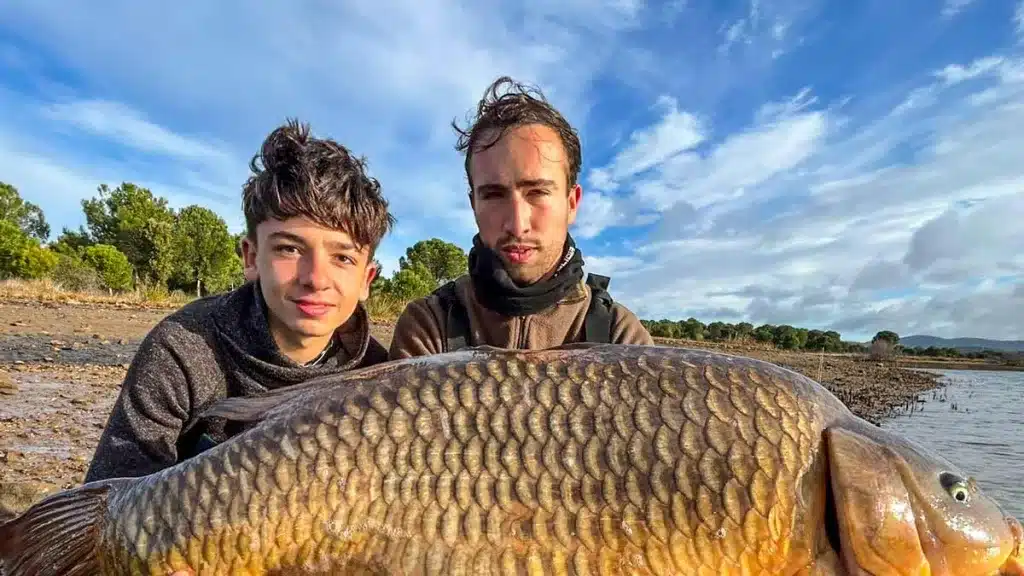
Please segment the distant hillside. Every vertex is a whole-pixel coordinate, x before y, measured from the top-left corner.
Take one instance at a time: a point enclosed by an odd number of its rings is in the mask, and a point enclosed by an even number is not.
[[[1020,340],[1013,341],[993,340],[978,338],[957,338],[949,339],[924,335],[913,335],[900,338],[899,343],[905,348],[926,348],[930,347],[943,348],[953,348],[963,351],[991,350],[1000,351],[1024,352],[1024,341]]]

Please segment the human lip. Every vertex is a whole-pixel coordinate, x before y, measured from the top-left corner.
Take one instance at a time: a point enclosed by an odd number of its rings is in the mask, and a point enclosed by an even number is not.
[[[304,314],[308,316],[315,317],[322,316],[328,312],[333,306],[332,304],[322,301],[310,299],[296,299],[295,303],[298,309]]]
[[[527,261],[532,254],[535,248],[523,245],[510,245],[502,248],[502,251],[511,262],[516,263],[523,263]]]

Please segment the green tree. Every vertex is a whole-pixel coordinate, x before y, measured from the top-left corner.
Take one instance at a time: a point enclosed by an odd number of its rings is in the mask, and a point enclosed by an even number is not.
[[[800,336],[798,330],[792,326],[788,325],[781,325],[774,328],[774,337],[773,341],[776,347],[789,350],[799,349],[800,345]]]
[[[416,262],[396,271],[390,279],[382,283],[382,292],[401,301],[410,301],[427,295],[437,287],[436,279],[432,272],[422,263]]]
[[[419,263],[426,269],[433,280],[435,288],[444,283],[468,272],[468,258],[465,252],[457,245],[435,238],[417,242],[406,250],[406,255],[399,260],[399,268],[404,269]]]
[[[50,275],[56,266],[59,258],[57,254],[40,246],[39,241],[25,232],[14,222],[4,219],[0,219],[0,275],[10,278],[36,279]]]
[[[78,255],[82,249],[94,244],[86,230],[81,228],[77,231],[71,230],[65,227],[62,231],[57,240],[49,245],[50,249],[57,253],[72,256]]]
[[[238,259],[234,243],[234,238],[230,233],[224,220],[210,209],[196,205],[191,205],[181,210],[177,215],[177,224],[174,231],[173,248],[178,275],[195,287],[196,297],[201,296],[203,285],[210,291],[211,285],[221,286],[230,282],[232,267]]]
[[[753,325],[747,322],[741,322],[735,325],[735,332],[736,338],[740,339],[744,339],[751,338],[753,334],[754,329]]]
[[[696,340],[704,340],[705,325],[697,319],[690,317],[684,322],[678,324],[679,332],[681,338]]]
[[[876,333],[876,334],[872,339],[872,343],[881,340],[885,341],[894,346],[899,345],[899,336],[894,332],[887,330],[883,330]]]
[[[60,252],[55,252],[58,256],[58,261],[50,277],[58,284],[65,289],[77,292],[89,292],[102,288],[104,283],[96,270],[85,263],[77,253],[71,254]]]
[[[42,210],[36,205],[22,199],[17,189],[13,186],[0,181],[0,219],[12,222],[27,235],[45,242],[50,236],[50,226],[46,221]]]
[[[222,268],[219,274],[211,278],[206,285],[208,292],[213,293],[221,292],[234,289],[245,283],[243,260],[238,255],[233,253],[228,261],[227,265]]]
[[[775,338],[775,333],[774,326],[767,324],[762,324],[755,329],[753,335],[758,342],[767,343],[774,342]]]
[[[82,249],[82,261],[97,272],[103,286],[112,292],[129,290],[132,286],[133,269],[126,256],[115,247],[107,244],[96,244]]]
[[[729,332],[726,324],[720,321],[715,321],[707,325],[707,335],[709,340],[714,341],[719,341],[728,340]]]
[[[827,352],[837,352],[841,350],[842,343],[841,338],[838,332],[832,331],[810,330],[807,334],[807,340],[804,347],[809,350],[819,351],[823,350]]]
[[[83,200],[82,204],[92,242],[112,245],[126,255],[139,279],[164,285],[173,271],[172,244],[175,216],[164,198],[155,196],[150,190],[126,182],[111,191],[105,184],[98,187],[99,197]]]

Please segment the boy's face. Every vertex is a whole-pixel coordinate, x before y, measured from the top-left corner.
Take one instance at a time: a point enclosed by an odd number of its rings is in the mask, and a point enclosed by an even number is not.
[[[567,189],[567,163],[564,149],[556,131],[544,125],[527,125],[510,130],[492,147],[474,153],[469,166],[474,187],[470,197],[482,243],[497,252],[509,276],[521,285],[531,284],[543,279],[552,272],[561,258],[569,226],[574,222],[582,192],[579,184]]]
[[[284,220],[268,219],[257,226],[255,244],[245,237],[242,248],[247,279],[258,279],[261,290],[270,312],[271,329],[277,339],[283,338],[295,344],[311,340],[326,339],[350,318],[359,301],[366,299],[377,270],[370,260],[368,246],[358,250],[347,233],[320,225],[302,216]]]

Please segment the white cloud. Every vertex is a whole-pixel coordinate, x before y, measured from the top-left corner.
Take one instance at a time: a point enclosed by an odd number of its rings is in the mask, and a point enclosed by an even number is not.
[[[631,207],[635,210],[646,208],[659,211],[669,210],[682,201],[697,209],[714,206],[727,201],[749,202],[756,197],[760,186],[779,174],[794,169],[812,154],[827,132],[827,117],[822,111],[806,111],[810,101],[806,91],[801,91],[793,100],[766,104],[757,114],[758,124],[747,131],[729,135],[705,155],[693,149],[707,139],[694,115],[677,110],[673,101],[659,123],[632,136],[628,147],[620,151],[609,166],[596,168],[591,173],[591,179],[609,189],[618,181],[643,172],[651,171],[625,187],[632,191]]]
[[[941,78],[949,85],[957,84],[964,81],[988,74],[1006,64],[1006,60],[1002,57],[995,56],[993,57],[986,57],[976,60],[966,67],[959,64],[950,64],[938,71],[936,75]]]
[[[574,228],[574,235],[584,239],[592,238],[605,229],[613,225],[618,219],[615,203],[611,198],[598,192],[584,193]]]
[[[950,18],[960,13],[969,6],[975,2],[975,0],[946,0],[942,10],[942,16],[946,18]]]
[[[23,133],[13,137],[0,132],[0,179],[16,186],[23,197],[39,204],[52,228],[54,239],[64,227],[74,228],[83,223],[81,201],[97,195],[96,187],[103,182],[114,188],[125,180],[150,189],[167,199],[172,207],[178,209],[191,204],[200,204],[218,212],[233,231],[241,230],[243,223],[237,198],[224,184],[218,185],[206,184],[191,186],[187,183],[155,178],[148,170],[135,168],[126,163],[110,162],[99,165],[81,156],[77,157],[49,149]]]
[[[1020,39],[1024,40],[1024,0],[1021,0],[1016,7],[1014,17],[1014,22],[1017,34]]]
[[[701,143],[705,137],[699,119],[692,114],[678,111],[676,99],[664,97],[658,101],[658,107],[666,110],[661,122],[650,128],[636,131],[630,135],[628,147],[620,151],[610,166],[593,170],[590,175],[591,184],[597,189],[607,189],[615,186],[617,182],[643,172],[666,161],[682,152],[689,150]]]
[[[703,155],[680,155],[657,165],[654,177],[625,182],[617,192],[661,207],[685,201],[697,208],[678,219],[663,213],[657,242],[635,252],[646,274],[636,275],[637,264],[617,284],[617,294],[651,317],[685,317],[697,309],[754,321],[837,327],[860,335],[888,327],[953,335],[966,331],[991,337],[1021,337],[1020,291],[990,281],[995,278],[1024,278],[1024,232],[1018,224],[1024,216],[1024,168],[1017,153],[1024,145],[1024,81],[1015,73],[1021,63],[995,56],[945,70],[935,83],[916,89],[915,106],[898,100],[894,110],[865,123],[854,109],[816,107],[805,94],[773,120],[725,138]],[[988,96],[983,107],[970,98],[983,90]],[[660,278],[652,291],[650,277]]]
[[[178,135],[145,119],[139,112],[119,103],[93,100],[51,104],[44,109],[46,116],[141,150],[192,159],[220,160],[227,156],[223,151],[216,147],[197,140]]]

